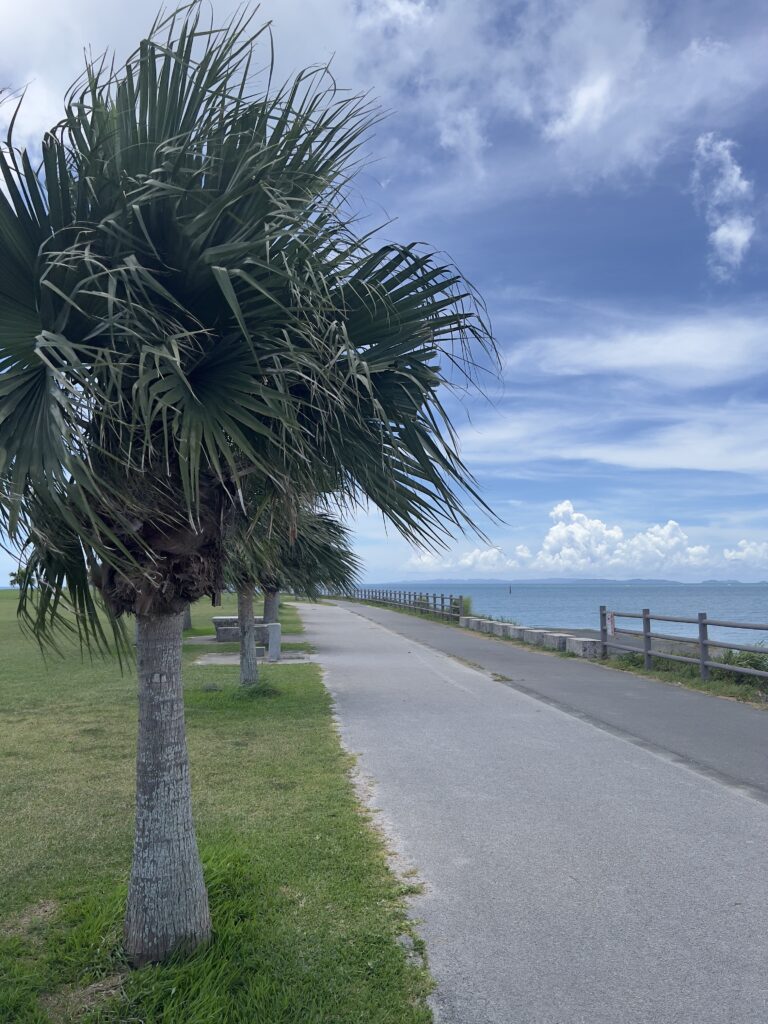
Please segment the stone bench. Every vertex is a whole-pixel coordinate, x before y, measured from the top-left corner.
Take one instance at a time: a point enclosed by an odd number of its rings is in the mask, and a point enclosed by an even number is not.
[[[275,662],[280,661],[281,639],[281,627],[279,623],[270,623],[264,624],[263,617],[255,617],[255,639],[257,646],[257,657],[264,657],[264,652],[266,647],[268,661]],[[216,642],[239,642],[241,638],[238,616],[217,616],[212,619],[216,634]]]
[[[216,616],[211,619],[215,629],[217,642],[224,642],[239,641],[240,637],[240,631],[239,620],[237,616]],[[266,628],[263,622],[263,617],[254,617],[257,643],[265,644],[267,640],[267,635]]]

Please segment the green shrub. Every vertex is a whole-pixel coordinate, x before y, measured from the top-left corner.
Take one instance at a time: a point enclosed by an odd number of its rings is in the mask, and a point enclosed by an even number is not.
[[[710,649],[710,659],[721,661],[726,664],[746,668],[768,672],[768,651],[761,653],[750,651],[725,650],[720,653],[714,653]],[[743,685],[764,685],[768,688],[768,680],[761,681],[760,678],[727,670],[713,669],[711,674],[714,678],[736,682]]]

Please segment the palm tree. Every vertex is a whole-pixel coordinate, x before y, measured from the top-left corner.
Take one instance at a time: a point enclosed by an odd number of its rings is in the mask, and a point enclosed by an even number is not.
[[[264,623],[277,622],[279,591],[287,587],[313,600],[327,589],[349,589],[356,585],[361,563],[352,549],[349,529],[328,512],[305,503],[297,508],[292,517],[285,516],[269,523],[250,522],[243,516],[227,537],[225,572],[226,582],[237,591],[240,632],[240,677],[242,685],[252,685],[258,679],[253,608],[253,595],[257,585],[264,595]],[[273,594],[275,607],[270,614],[267,603],[267,594]]]
[[[285,495],[309,476],[337,481],[343,502],[372,502],[407,539],[435,544],[471,524],[466,501],[478,498],[439,398],[453,365],[472,374],[473,360],[494,352],[490,334],[470,288],[450,264],[415,246],[379,244],[357,232],[347,186],[377,114],[365,99],[339,94],[325,69],[307,70],[281,89],[250,75],[263,29],[252,29],[252,15],[241,13],[219,30],[201,23],[197,1],[157,24],[123,66],[91,61],[66,99],[63,117],[42,139],[40,162],[14,144],[12,123],[0,158],[0,463],[2,527],[21,553],[20,619],[45,643],[74,632],[86,646],[129,651],[121,616],[136,615],[139,692],[136,834],[125,921],[125,948],[133,964],[164,960],[177,947],[193,947],[210,937],[210,917],[192,816],[180,670],[183,615],[188,603],[222,590],[227,517],[241,506],[246,480],[259,480]]]

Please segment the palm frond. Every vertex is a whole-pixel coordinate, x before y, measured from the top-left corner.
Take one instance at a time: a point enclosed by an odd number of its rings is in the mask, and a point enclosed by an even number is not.
[[[288,502],[295,495],[337,490],[341,504],[372,502],[409,540],[440,545],[452,532],[473,529],[474,517],[464,506],[482,503],[440,400],[452,364],[471,377],[478,362],[494,358],[494,345],[481,302],[451,263],[418,246],[378,245],[358,230],[347,192],[379,113],[366,97],[340,92],[326,68],[310,68],[279,89],[252,73],[268,27],[254,27],[254,13],[244,9],[221,28],[202,22],[202,3],[193,1],[159,21],[121,68],[106,58],[91,62],[66,99],[63,117],[42,139],[40,167],[13,140],[16,111],[0,156],[0,259],[6,276],[0,283],[0,497],[13,543],[28,543],[42,496],[66,536],[78,538],[85,557],[131,585],[112,587],[113,611],[127,610],[153,592],[163,608],[216,589],[228,508],[245,513],[251,480]],[[57,593],[69,578],[44,558],[35,571]],[[183,567],[175,550],[183,534],[190,562]],[[48,612],[39,616],[40,633],[51,631]]]

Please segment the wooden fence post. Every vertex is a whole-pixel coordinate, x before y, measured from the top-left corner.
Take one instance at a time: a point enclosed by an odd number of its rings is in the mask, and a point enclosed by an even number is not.
[[[651,627],[651,619],[649,609],[642,609],[643,638],[643,643],[644,665],[645,669],[652,669],[652,657],[651,652],[652,648]]]
[[[607,642],[608,638],[607,627],[607,610],[605,605],[600,606],[600,655],[601,659],[606,659],[608,654],[608,649]]]
[[[709,657],[707,612],[698,612],[698,619],[699,658],[700,672],[701,680],[708,680],[710,677],[710,670],[707,664]]]

